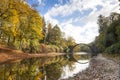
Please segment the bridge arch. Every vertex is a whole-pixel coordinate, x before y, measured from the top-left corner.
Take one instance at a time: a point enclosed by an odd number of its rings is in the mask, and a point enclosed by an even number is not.
[[[87,49],[88,47],[90,51],[88,52],[92,52],[91,46],[88,45],[83,43],[79,43],[81,44],[77,44],[71,47],[70,52],[73,53],[75,48],[78,46],[83,47],[83,46],[87,46]]]
[[[96,54],[97,53],[97,49],[94,45],[90,45],[83,43],[79,43],[81,44],[77,44],[73,46],[69,46],[69,53],[73,53],[71,54],[75,53],[73,52],[74,48],[80,45],[84,45],[88,47],[89,47],[89,48],[91,52],[90,53]]]
[[[84,45],[90,48],[91,52],[89,52],[90,54],[89,55],[92,57],[92,56],[96,56],[97,55],[97,48],[93,45],[84,44],[84,43],[77,44],[73,46],[69,46],[69,53],[68,52],[69,60],[74,61],[74,62],[77,62],[81,64],[85,64],[85,63],[81,63],[76,60],[74,57],[74,52],[73,51],[75,47],[79,46],[79,45]],[[87,62],[86,63],[87,63]]]

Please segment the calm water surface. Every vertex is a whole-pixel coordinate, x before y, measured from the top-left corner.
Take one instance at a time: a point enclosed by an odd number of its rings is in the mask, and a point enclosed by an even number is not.
[[[67,64],[64,68],[63,66],[63,73],[61,74],[61,78],[59,79],[63,79],[74,76],[76,74],[84,70],[88,67],[89,67],[89,63],[83,64],[81,64],[76,62],[71,66],[73,66],[73,70],[70,69],[68,65]],[[84,63],[85,62],[89,62],[89,60],[77,60],[80,62]]]
[[[18,62],[7,64],[0,65],[0,80],[58,80],[67,78],[73,76],[79,72],[86,69],[89,65],[89,63],[85,64],[80,64],[76,62],[70,61],[66,56],[67,55],[63,56],[58,56],[53,58],[47,57],[42,58],[38,59],[40,58],[25,59],[19,62]],[[75,58],[80,62],[89,62],[88,58],[84,56],[80,56],[82,54],[82,55],[84,54],[88,54],[86,53],[78,53],[76,54],[81,54],[78,56],[75,56]]]

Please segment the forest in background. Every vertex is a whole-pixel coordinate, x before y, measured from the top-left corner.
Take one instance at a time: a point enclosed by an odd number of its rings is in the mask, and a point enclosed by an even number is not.
[[[92,46],[96,47],[97,51],[97,53],[106,53],[117,54],[115,53],[119,54],[120,52],[120,14],[116,13],[111,13],[111,15],[107,17],[106,17],[102,15],[101,14],[98,18],[99,32],[99,36],[96,37],[95,41],[90,44],[90,45],[94,45]]]
[[[26,0],[1,0],[0,7],[0,46],[4,45],[5,46],[9,47],[9,48],[21,50],[27,53],[33,53],[52,52],[68,52],[70,46],[74,46],[76,44],[74,39],[71,37],[65,38],[65,33],[61,31],[61,30],[57,24],[54,26],[50,23],[46,23],[45,18],[41,16],[35,8],[33,4],[33,6],[30,6],[26,1]],[[95,41],[89,44],[87,44],[91,46],[95,49],[95,53],[104,53],[102,52],[108,53],[112,53],[112,54],[116,53],[120,53],[120,14],[116,13],[111,13],[111,15],[107,17],[100,15],[98,18],[99,32],[99,36],[96,37]],[[85,50],[89,48],[84,47],[83,50],[84,51],[88,51],[90,50]],[[78,50],[77,48],[76,50]]]
[[[51,23],[46,24],[44,17],[42,17],[34,7],[35,6],[29,6],[29,4],[27,4],[26,0],[1,0],[0,7],[0,43],[1,47],[3,45],[10,47],[9,48],[22,50],[22,51],[30,53],[50,52],[66,52],[68,48],[68,46],[76,44],[74,39],[72,37],[68,37],[67,39],[63,36],[65,35],[64,32],[61,31],[58,25],[53,26]]]

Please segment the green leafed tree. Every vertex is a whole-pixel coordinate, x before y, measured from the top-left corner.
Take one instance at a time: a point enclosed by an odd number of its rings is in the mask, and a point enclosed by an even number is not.
[[[120,38],[119,35],[120,37],[120,14],[116,13],[111,13],[111,15],[107,17],[102,17],[104,16],[100,15],[98,20],[99,28],[99,32],[100,32],[99,36],[96,37],[95,42],[94,42],[99,51],[97,52],[104,52],[104,51],[108,53],[113,53],[111,54],[116,53],[120,53],[119,49],[120,47],[120,40],[119,42]]]
[[[60,45],[60,42],[62,38],[62,34],[61,36],[62,33],[59,27],[57,26],[59,25],[55,25],[52,29],[51,24],[48,25],[48,30],[47,41],[49,44],[58,45]]]

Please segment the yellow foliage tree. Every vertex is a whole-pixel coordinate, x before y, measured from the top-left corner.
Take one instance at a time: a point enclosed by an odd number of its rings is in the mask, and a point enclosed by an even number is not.
[[[43,37],[42,32],[42,18],[38,12],[30,7],[29,5],[24,2],[24,0],[1,0],[0,5],[0,24],[1,22],[0,29],[0,38],[1,38],[5,37],[4,38],[5,43],[7,39],[7,43],[13,43],[13,45],[19,44],[19,47],[17,48],[23,48],[21,47],[25,44],[23,43],[28,41],[28,44],[30,44],[30,41],[28,40],[32,40],[30,39],[37,41]]]

